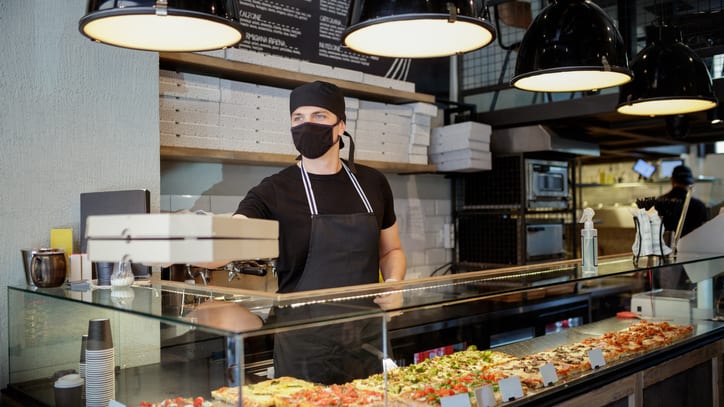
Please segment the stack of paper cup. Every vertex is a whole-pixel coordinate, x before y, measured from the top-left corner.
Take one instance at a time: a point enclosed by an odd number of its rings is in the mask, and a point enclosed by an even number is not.
[[[88,335],[82,335],[81,347],[79,365],[79,373],[81,378],[85,379],[86,373],[85,375],[86,365],[86,357],[87,343]]]
[[[86,399],[86,406],[91,407],[107,407],[110,400],[115,399],[115,382],[114,371],[115,365],[113,344],[110,323],[109,319],[104,318],[90,320],[89,323],[85,355],[86,363],[85,371],[86,377],[86,387],[85,391]]]
[[[86,377],[86,359],[87,341],[88,335],[82,335],[81,346],[79,366],[79,375],[84,381]],[[85,405],[85,390],[82,393],[82,404]]]

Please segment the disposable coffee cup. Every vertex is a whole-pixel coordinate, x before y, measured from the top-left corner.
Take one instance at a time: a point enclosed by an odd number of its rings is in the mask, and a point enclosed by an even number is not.
[[[111,286],[111,276],[113,272],[114,263],[110,262],[100,262],[96,263],[97,285],[100,286]]]
[[[54,389],[55,403],[56,407],[81,407],[81,396],[82,398],[84,380],[77,374],[71,374],[60,377],[54,384]]]
[[[113,348],[113,343],[110,322],[109,318],[100,318],[98,319],[92,319],[89,321],[88,332],[88,336],[86,346],[87,351],[103,350]]]
[[[82,335],[81,344],[80,358],[79,361],[81,363],[85,363],[86,361],[86,353],[87,347],[88,335]]]

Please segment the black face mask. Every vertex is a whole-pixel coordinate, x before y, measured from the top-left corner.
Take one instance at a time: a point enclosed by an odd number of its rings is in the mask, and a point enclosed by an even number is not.
[[[309,121],[291,128],[294,145],[301,155],[310,159],[315,159],[320,157],[326,153],[341,137],[335,137],[334,130],[335,125],[328,125],[310,122]]]

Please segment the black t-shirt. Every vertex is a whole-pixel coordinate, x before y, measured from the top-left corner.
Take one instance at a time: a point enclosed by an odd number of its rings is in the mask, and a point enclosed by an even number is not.
[[[708,220],[708,212],[706,206],[701,200],[691,197],[682,229],[681,238],[700,226]],[[682,212],[687,190],[680,188],[672,188],[672,190],[657,199],[662,200],[675,204],[676,208],[668,217],[664,215],[663,220],[665,230],[675,232]]]
[[[304,188],[300,168],[296,164],[266,178],[258,185],[252,188],[240,203],[235,213],[244,215],[250,218],[276,219],[279,223],[279,257],[276,265],[279,281],[279,291],[284,293],[295,286],[304,268],[308,252],[311,227],[311,214]],[[310,179],[319,214],[344,214],[366,212],[365,206],[344,169],[333,175],[308,174]],[[393,225],[396,220],[392,193],[388,182],[383,174],[372,168],[356,163],[356,176],[373,209],[380,231]]]

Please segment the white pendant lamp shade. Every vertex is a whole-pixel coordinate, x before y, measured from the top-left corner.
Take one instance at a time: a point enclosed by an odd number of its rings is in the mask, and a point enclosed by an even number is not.
[[[647,27],[647,39],[649,43],[634,59],[631,64],[635,80],[621,87],[617,109],[619,113],[632,115],[651,116],[686,114],[711,109],[717,105],[717,100],[714,94],[712,79],[706,66],[694,51],[681,42],[681,34],[676,28],[665,26]]]
[[[202,51],[225,48],[236,44],[243,40],[243,32],[238,20],[238,9],[234,0],[167,0],[105,1],[89,0],[87,14],[79,20],[79,29],[82,34],[96,41],[110,45],[126,48],[151,51],[179,52]]]
[[[485,8],[481,1],[464,1],[414,0],[380,1],[353,0],[348,15],[348,27],[343,34],[342,41],[344,45],[357,52],[369,55],[403,58],[426,58],[448,56],[467,52],[484,47],[495,39],[495,30],[487,20],[479,16]]]
[[[519,47],[514,77],[510,83],[517,88],[529,91],[544,92],[567,92],[597,90],[620,85],[630,81],[632,77],[623,40],[612,19],[597,5],[587,0],[552,0],[550,4],[538,14],[526,32]]]

